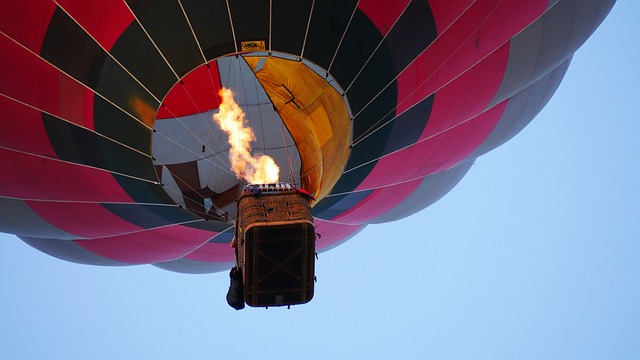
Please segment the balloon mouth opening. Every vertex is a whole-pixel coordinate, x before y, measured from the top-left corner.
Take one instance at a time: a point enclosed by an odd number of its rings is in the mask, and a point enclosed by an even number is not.
[[[348,158],[351,133],[350,109],[342,89],[326,70],[301,58],[285,54],[255,51],[250,53],[228,55],[214,60],[195,68],[174,84],[163,100],[155,115],[152,137],[152,157],[157,176],[165,191],[174,202],[202,218],[230,222],[236,209],[236,201],[244,185],[289,182],[320,199],[329,192],[340,176]],[[228,134],[216,120],[226,107],[222,89],[232,90],[231,98],[245,115],[239,122],[254,132],[250,148],[241,155],[255,158],[251,164],[242,166],[237,170],[230,159],[237,155]],[[279,173],[249,177],[241,176],[246,172],[252,172],[257,164],[268,163],[280,169]]]

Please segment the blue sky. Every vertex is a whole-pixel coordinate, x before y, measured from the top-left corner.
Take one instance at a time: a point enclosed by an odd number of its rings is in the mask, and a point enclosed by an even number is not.
[[[606,21],[577,53],[558,92],[541,114],[516,138],[481,158],[457,187],[437,204],[403,221],[369,227],[343,245],[321,254],[316,269],[318,281],[313,302],[292,308],[246,309],[237,313],[226,305],[227,274],[182,275],[146,266],[118,268],[85,266],[64,262],[38,252],[11,235],[0,234],[0,359],[215,359],[220,358],[337,359],[356,358],[435,359],[640,359],[640,189],[640,91],[638,1],[618,1]]]

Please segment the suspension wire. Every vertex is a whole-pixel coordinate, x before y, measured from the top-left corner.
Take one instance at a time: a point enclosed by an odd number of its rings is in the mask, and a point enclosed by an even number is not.
[[[0,30],[0,34],[4,36],[11,41],[43,62],[55,69],[60,73],[66,76],[91,92],[119,110],[123,113],[142,125],[148,129],[152,129],[149,125],[110,100],[106,97],[66,72],[53,64],[28,48],[7,34]]]
[[[315,6],[315,0],[312,0],[312,3],[309,14],[304,38],[301,52],[300,57],[302,59],[304,55],[304,51],[306,46],[307,39],[314,10]]]
[[[378,126],[383,119],[397,109],[397,105],[384,115],[381,119],[368,129],[352,143],[353,147],[363,140],[385,126],[392,122],[402,114],[398,114],[393,118]],[[430,95],[436,92],[455,80],[467,72],[476,65],[495,52],[501,46],[508,42],[506,41],[490,53],[471,65],[457,76],[452,79],[435,90]],[[437,70],[444,66],[449,59],[454,55],[456,51],[460,49],[463,46],[461,44],[446,60],[442,62],[440,66],[433,71],[433,75],[426,79],[420,84],[410,93],[403,99],[399,103],[403,102],[412,95],[416,93],[418,88],[430,80],[437,72]],[[359,114],[383,92],[381,91],[367,103],[363,109],[357,114]],[[476,29],[480,27],[483,23],[487,21],[489,16],[488,16],[478,26]],[[460,17],[470,8],[471,4],[465,11],[461,13]],[[496,11],[498,4],[489,15]],[[454,21],[443,33],[445,32],[453,25]],[[403,112],[403,113],[415,106],[415,104]],[[431,45],[422,52],[422,53],[426,52]],[[468,36],[465,40],[467,40],[472,37]],[[391,83],[384,87],[388,87]],[[396,78],[392,79],[395,80],[400,74]]]
[[[402,114],[399,114],[378,127],[377,127],[384,118],[396,110],[398,106],[395,106],[383,116],[360,136],[353,140],[352,147],[362,140],[393,121]],[[358,116],[380,95],[408,68],[423,54],[431,48],[435,42],[435,41],[430,44],[410,63],[396,76],[375,95],[371,99],[358,113],[354,115],[354,118]],[[474,1],[437,37],[443,36],[453,25],[461,17],[467,12],[476,1]],[[402,103],[418,91],[416,90],[431,79],[433,75],[432,75],[420,84],[410,93],[397,103]],[[432,73],[436,74],[438,70],[444,66],[448,60],[452,58],[455,53],[462,47],[463,41],[461,45],[446,59]],[[476,64],[484,59],[483,58],[466,69],[457,76],[436,90],[437,91],[468,71],[470,69]],[[488,21],[486,17],[476,28],[476,31],[484,22]],[[497,8],[498,4],[490,14],[494,12]],[[467,40],[473,36],[471,35],[465,39]]]
[[[371,128],[366,131],[365,132],[366,135],[361,136],[353,141],[352,146],[356,145],[370,135],[388,124],[397,118],[397,115],[395,118],[388,121],[379,127],[375,128],[380,122],[380,121],[376,122]],[[142,24],[133,11],[129,8],[129,9],[134,16],[136,20],[155,47],[167,64],[176,77],[177,78],[178,78],[177,74],[173,68],[171,66],[166,58],[162,53],[147,31],[144,28]],[[332,66],[336,56],[339,50],[346,33],[350,25],[354,15],[358,7],[357,3],[349,21],[349,23],[343,34],[339,44],[334,54],[330,65],[329,68]],[[205,59],[204,54],[200,45],[191,26],[191,24],[188,19],[185,12],[183,7],[179,0],[178,1],[185,17],[186,18],[193,35],[195,39],[201,54],[205,60],[206,63],[206,57]],[[286,139],[284,135],[284,124],[282,124],[283,128],[282,127],[283,135],[283,141],[285,145],[285,148],[287,152],[287,157],[289,165],[290,171],[290,177],[294,178],[293,177],[293,173],[291,161],[291,158],[289,154],[288,147],[286,143]],[[227,7],[229,15],[230,22],[231,22],[234,39],[234,45],[236,48],[236,53],[237,51],[237,42],[235,39],[235,32],[232,20],[231,13],[229,5],[229,3],[227,0]],[[141,84],[137,78],[136,78],[114,58],[114,62],[115,60],[126,72],[146,90],[157,100],[157,98],[145,87]],[[360,70],[356,76],[347,89],[348,90],[355,81],[355,80],[360,74],[375,52],[375,49],[374,51],[367,61],[360,69]],[[197,106],[194,101],[187,88],[183,86],[183,88],[191,101],[197,109]],[[373,100],[379,96],[382,91],[375,96],[374,96],[370,102],[366,104],[364,108],[354,116],[354,118],[362,112]],[[200,140],[197,135],[192,132],[186,125],[179,120],[179,123],[188,130],[197,138]],[[204,119],[207,124],[207,128],[211,131],[213,135],[213,131],[208,125],[208,123],[202,114],[198,111],[198,112],[203,119]],[[209,66],[209,73],[211,81],[213,82],[210,71],[211,71]],[[263,121],[261,111],[260,114],[260,119],[261,123]],[[355,169],[355,167],[345,171],[345,173],[349,171],[351,171]],[[236,69],[236,72],[239,73],[239,64]],[[170,140],[172,140],[162,134],[159,134],[162,136]],[[218,143],[219,146],[220,144],[218,140],[217,137],[213,136],[215,138]],[[165,105],[165,109],[171,113],[171,112]],[[313,12],[313,7],[315,3],[315,0],[314,1],[312,5],[312,10]],[[236,78],[238,82],[240,77],[240,75]],[[109,55],[109,56],[113,57],[110,53],[106,51]],[[311,21],[311,15],[310,13],[309,22]],[[139,121],[138,119],[133,116],[129,114],[131,116],[137,120]],[[388,113],[380,119],[381,121]],[[264,141],[264,130],[263,132],[263,143]],[[213,154],[216,155],[216,152],[212,151]],[[421,84],[421,85],[425,83],[428,79]],[[377,49],[380,45],[380,44],[375,48]],[[410,94],[411,96],[416,90]],[[219,167],[219,165],[214,163],[215,165]],[[441,66],[444,66],[445,61]],[[469,69],[465,70],[465,72],[469,70],[472,66]],[[122,111],[126,113],[127,112],[121,109]],[[184,148],[188,150],[186,147],[182,146]],[[455,80],[455,78],[450,81],[450,82],[454,80]],[[305,36],[305,42],[306,40],[306,34]],[[446,84],[442,86],[445,86],[449,83]],[[407,96],[403,101],[406,100]],[[182,179],[179,180],[184,182]],[[303,52],[304,50],[304,45],[303,47]],[[484,58],[480,60],[481,62]],[[485,21],[487,20],[485,17]],[[271,20],[270,18],[270,22],[271,24]],[[308,28],[307,26],[307,30],[308,32]],[[423,52],[427,50],[425,48],[425,50]],[[172,116],[174,116],[175,117],[173,113]],[[175,143],[179,145],[181,144]],[[195,153],[191,151],[191,152],[195,154]],[[176,177],[176,179],[180,179],[178,178]],[[100,94],[95,93],[98,95]],[[362,166],[362,163],[361,165],[358,166]],[[221,162],[224,163],[224,161]],[[470,4],[469,7],[471,6]],[[176,174],[171,174],[174,175]]]
[[[37,158],[70,165],[91,169],[105,172],[114,175],[126,177],[134,180],[144,182],[150,184],[159,184],[159,182],[148,179],[143,178],[129,174],[115,171],[104,168],[93,166],[82,163],[75,162],[52,157],[47,155],[39,154],[23,150],[16,149],[0,145],[0,149],[28,156],[36,157]]]
[[[0,96],[14,102],[38,112],[48,115],[75,127],[80,128],[87,131],[116,144],[129,150],[137,153],[151,159],[151,155],[108,136],[93,130],[57,115],[33,105],[27,103],[0,92]]]
[[[135,76],[121,63],[106,49],[104,47],[93,35],[62,6],[58,2],[58,0],[52,0],[68,17],[90,37],[110,58],[117,64],[136,82],[151,96],[160,104],[161,100],[157,98],[155,94],[153,93]]]
[[[450,127],[417,142],[413,144],[404,147],[388,154],[383,155],[374,159],[358,165],[344,171],[343,173],[347,173],[365,165],[391,155],[405,149],[409,148],[427,140],[465,124],[475,119],[489,109],[486,110]],[[497,51],[502,46],[510,40],[507,40],[499,45],[493,51],[486,55],[470,66],[458,75],[431,93],[432,94],[441,89],[467,72],[476,65]],[[388,121],[378,128],[373,127],[365,131],[364,135],[355,140],[351,147],[356,145],[374,132],[385,126],[398,117],[396,116],[395,118]],[[382,186],[377,188],[396,185],[425,178],[430,175],[426,175],[424,176],[399,182],[389,185]],[[501,2],[500,2],[476,28],[476,30],[484,23],[487,21],[491,14],[493,14],[497,9]],[[431,77],[430,77],[417,86],[415,90],[399,102],[400,103],[408,98],[416,92],[418,88],[426,83]],[[445,30],[446,31],[474,4],[472,2],[458,17]],[[327,195],[330,196],[344,195],[361,191],[362,190],[354,191],[356,190],[335,194]],[[460,45],[436,70],[442,67],[462,45]],[[546,13],[541,13],[534,21],[542,17]],[[426,52],[433,43],[422,52],[422,53]],[[522,28],[516,35],[526,29],[527,28]],[[372,99],[365,107],[369,105],[373,101]],[[466,40],[467,40],[472,36],[468,36]],[[437,71],[433,71],[434,75]],[[376,97],[380,94],[379,92]]]
[[[368,188],[361,189],[348,191],[326,195],[326,197],[331,197],[342,196],[357,193],[387,188],[397,186],[424,179],[434,174],[426,174],[428,175],[423,175],[399,181],[393,183],[381,184],[381,185]],[[468,160],[468,159],[441,171],[447,171],[452,169],[456,167],[470,162],[474,163],[475,159]]]
[[[256,105],[258,108],[258,112],[260,120],[262,137],[263,145],[264,150],[276,150],[279,148],[266,148],[266,137],[264,131],[265,124],[264,123],[264,119],[262,111],[262,105],[269,104],[274,105],[271,101],[264,103],[260,102],[260,95],[264,89],[261,87],[261,83],[256,79],[254,83],[258,101]],[[289,169],[289,179],[294,186],[296,183],[294,175],[292,163],[291,158],[289,151],[289,147],[287,143],[284,131],[284,123],[281,119],[282,132],[283,140],[283,146],[285,150]],[[245,56],[242,56],[245,65],[249,67],[248,63]],[[274,107],[274,112],[279,115],[279,114]]]
[[[347,93],[351,87],[356,81],[369,63],[378,50],[384,43],[388,36],[388,35],[395,26],[404,13],[406,12],[411,3],[412,2],[407,2],[406,6],[403,10],[401,14],[397,17],[393,24],[387,32],[378,43],[362,66],[360,68],[356,75],[351,82],[345,89],[344,87],[344,92]]]
[[[273,16],[272,18],[273,12],[273,0],[270,0],[269,9],[269,28],[268,43],[269,41],[268,48],[268,53],[271,54],[272,48],[272,22]]]
[[[397,106],[386,114],[382,116],[380,120],[374,124],[371,128],[367,129],[361,136],[353,140],[352,147],[356,145],[374,132],[385,126],[397,118],[397,116],[390,120],[386,122],[381,126],[376,128],[376,127],[380,122],[383,119],[390,113],[396,110]],[[354,118],[360,114],[367,107],[392,83],[396,80],[398,76],[396,76],[391,82],[384,87],[382,91],[377,94],[356,114],[352,117]],[[476,1],[475,1],[469,5],[439,36],[441,36],[448,30],[449,30],[458,19],[467,12]],[[473,64],[463,72],[456,77],[439,88],[440,89],[471,69],[475,65],[480,62],[493,53],[492,51],[491,53],[487,55],[481,59],[477,62]],[[367,162],[363,164],[356,165],[356,166],[346,170],[343,173],[349,172],[374,161],[378,160],[383,157],[387,156],[392,154],[387,154]],[[422,82],[415,90],[397,103],[401,103],[404,101],[416,92],[418,88],[428,81],[430,78]],[[501,1],[487,17],[483,21],[476,29],[480,27],[483,23],[487,21],[491,14],[493,14],[502,1]],[[336,56],[342,43],[342,38],[339,46],[334,54],[330,67],[332,66]],[[345,193],[327,195],[331,196],[342,195],[357,192],[356,191],[343,192]],[[451,129],[461,125],[471,120],[471,119],[468,119],[462,123],[453,126],[445,131],[451,130]],[[432,43],[423,50],[421,54],[427,51],[431,47],[433,43]],[[448,59],[442,62],[439,68],[442,66],[454,55],[450,55]],[[345,35],[350,25],[351,21],[350,20],[346,30],[345,31]],[[411,181],[415,181],[420,178],[414,179],[408,180],[404,182]],[[355,81],[355,77],[349,86],[350,87]],[[413,63],[412,61],[405,69],[409,67]],[[359,76],[363,69],[361,68],[358,74]],[[412,144],[404,148],[410,147],[416,144]],[[462,45],[452,53],[454,54]],[[397,185],[401,183],[392,184],[392,185]],[[419,142],[427,140],[428,139],[424,139]],[[419,54],[414,61],[420,56]],[[478,117],[477,115],[472,118]],[[401,70],[400,74],[403,72]],[[434,74],[436,73],[434,70]],[[344,40],[344,33],[343,38]],[[432,138],[433,136],[429,137]],[[357,10],[357,4],[356,7]],[[355,8],[354,11],[355,14]],[[420,177],[421,178],[425,177]]]
[[[123,1],[124,5],[128,8],[134,18],[141,28],[164,61],[174,75],[177,80],[181,78],[179,76],[161,50],[152,38],[138,17],[126,1]]]
[[[198,47],[200,53],[202,57],[205,64],[208,62],[204,53],[201,45],[197,37],[193,27],[187,14],[182,4],[182,0],[178,0],[178,3],[190,29],[193,37]]]
[[[187,96],[196,110],[196,115],[200,118],[211,135],[211,136],[216,142],[221,151],[225,151],[225,147],[221,144],[212,127],[213,123],[214,122],[212,118],[208,118],[203,115],[207,112],[202,112],[199,108],[192,96],[182,81],[181,83],[182,89],[184,90]],[[172,117],[176,120],[199,141],[200,141],[205,148],[211,151],[212,154],[223,164],[227,163],[218,156],[218,152],[213,149],[209,149],[205,141],[202,139],[187,126],[184,124],[182,119],[176,116],[171,111],[167,106],[163,105],[166,110],[170,113]],[[222,168],[224,170],[230,173],[231,168],[229,165],[226,169]],[[220,165],[213,163],[213,164],[220,168]],[[214,96],[218,96],[215,93]],[[202,159],[206,159],[203,156]]]
[[[122,64],[95,39],[84,27],[54,0],[59,7],[80,27],[109,55],[113,60],[115,62],[159,103],[170,113],[173,118],[174,118],[188,131],[206,147],[206,143],[196,134],[179,118],[165,105],[147,88]],[[189,99],[196,109],[196,111],[203,120],[211,133],[213,138],[217,141],[220,147],[224,152],[224,147],[222,147],[209,124],[211,121],[207,121],[202,114],[190,93],[179,78],[177,74],[150,35],[146,30],[130,7],[129,9],[138,23],[161,56],[165,61],[178,80]],[[194,189],[185,181],[169,170],[167,166],[151,156],[147,154],[141,153],[151,159],[161,166],[167,169],[173,178],[187,186],[197,194],[203,197],[199,190]],[[199,157],[201,156],[173,139],[165,135],[154,130],[155,133]],[[199,43],[196,37],[192,27],[181,3],[179,4],[188,23],[201,54],[206,64],[206,59]],[[93,130],[86,129],[98,135],[106,138],[130,149],[140,153],[139,151],[108,137]],[[230,174],[234,174],[229,170],[230,166],[226,169],[223,167],[207,158],[201,158],[201,159],[209,162]],[[214,156],[223,164],[227,163],[218,157],[218,152],[214,151],[211,151]],[[51,64],[55,68],[84,86],[86,86],[71,76]],[[221,211],[211,200],[212,207],[217,213],[221,213]],[[140,122],[140,120],[118,107],[119,109],[135,119],[135,120]],[[181,194],[185,198],[198,204],[198,202],[194,199],[189,198]],[[111,103],[110,101],[91,89],[96,95],[102,96],[107,101]],[[104,170],[112,173],[116,172],[104,169]],[[52,114],[49,114],[58,118],[59,117]],[[125,176],[129,176],[126,174],[119,174]],[[87,166],[83,164],[79,164],[77,165]],[[212,82],[211,74],[209,73]],[[112,103],[113,106],[118,106]],[[207,214],[200,214],[205,216]],[[48,112],[42,111],[42,112],[46,113]],[[66,121],[66,119],[60,119]],[[148,128],[148,125],[144,125]],[[35,55],[39,57],[36,53]],[[174,189],[166,188],[172,190]]]
[[[359,4],[361,0],[358,0],[354,7],[354,8],[347,24],[333,55],[328,68],[327,67],[327,72],[330,72],[332,68],[334,62],[341,48],[342,44],[351,25],[353,19],[358,9]]]
[[[235,52],[238,53],[237,41],[236,38],[235,27],[233,23],[233,20],[229,3],[229,0],[226,0],[227,10],[229,18],[231,30],[232,30],[232,35],[234,44]]]
[[[293,168],[291,158],[289,151],[289,148],[287,144],[286,138],[284,121],[281,121],[281,126],[283,141],[286,153],[288,165],[289,167],[289,178],[294,187],[298,187],[295,180]]]
[[[30,201],[46,203],[74,204],[99,204],[122,205],[133,205],[131,206],[140,205],[144,206],[167,207],[175,207],[178,206],[174,204],[160,203],[138,202],[133,202],[133,200],[129,202],[121,201],[103,201],[83,200],[79,200],[49,199],[45,199],[34,197],[18,197],[12,196],[0,195],[0,199],[16,200],[21,201]],[[33,154],[22,152],[29,156],[38,156]],[[49,158],[45,158],[47,159],[59,161],[59,159]],[[75,163],[69,163],[75,165],[82,165]]]
[[[144,89],[175,118],[177,117],[147,88],[121,63],[96,40],[87,30],[61,6],[57,2],[56,0],[52,0],[89,36],[93,39],[95,43],[103,49],[113,60],[115,62],[135,81]],[[62,73],[68,76],[77,82],[81,85],[87,88],[97,95],[137,121],[141,123],[146,127],[149,128],[147,124],[139,120],[138,118],[124,110],[108,99],[65,72],[55,66],[31,51],[25,48],[27,50],[31,53],[52,66]],[[206,145],[204,141],[203,141],[194,133],[180,120],[178,122],[190,132],[201,142]],[[183,88],[190,99],[196,108],[196,112],[200,113],[196,106],[194,101],[187,89],[183,84]],[[95,130],[87,129],[89,131],[118,143],[117,141],[102,134],[95,132]],[[23,46],[15,40],[3,33],[6,36],[17,44]],[[209,126],[207,121],[205,119],[205,122],[213,135],[213,131]],[[127,147],[135,151],[139,151],[123,144],[123,146]],[[220,167],[220,165],[215,163],[211,162],[214,166]],[[221,168],[229,173],[230,167],[227,169]],[[150,41],[153,42],[153,41],[147,32]],[[223,164],[225,163],[222,159],[218,158]],[[157,45],[155,50],[160,51]],[[177,144],[179,144],[171,139],[170,139],[168,139]],[[218,139],[214,136],[212,137],[218,141]],[[215,156],[216,152],[211,151]],[[223,147],[218,142],[219,145],[222,149]],[[204,120],[204,115],[200,114],[203,118]],[[165,60],[167,59],[161,54]],[[56,115],[50,114],[54,117]],[[168,138],[162,134],[163,137]],[[183,145],[182,147],[186,149]]]
[[[163,165],[163,169],[166,169],[174,179],[178,180],[196,194],[200,196],[200,198],[196,198],[187,196],[181,191],[179,186],[176,180],[176,185],[178,185],[179,190],[176,190],[163,184],[162,184],[164,191],[169,191],[178,195],[182,197],[185,201],[185,209],[202,217],[206,219],[209,213],[206,210],[204,200],[208,199],[200,192],[205,189],[196,189],[187,182],[178,176],[177,174],[170,170],[168,166]],[[196,204],[200,204],[200,200],[204,201],[203,202],[203,207],[206,211],[202,212],[187,207],[186,200],[189,200]],[[216,206],[212,198],[211,202],[211,206],[212,210],[215,210],[217,214],[222,214],[222,210]]]
[[[230,165],[226,168],[210,160],[209,157],[202,157],[202,155],[195,152],[162,133],[157,132],[155,133],[179,146],[196,156],[197,160],[195,166],[197,166],[197,161],[202,160],[206,161],[212,164],[216,167],[232,175],[236,176],[230,169]],[[206,188],[196,189],[187,181],[183,179],[177,174],[169,169],[169,165],[163,163],[154,158],[157,163],[167,170],[177,183],[179,181],[200,197],[204,203],[205,196],[200,192]],[[200,203],[200,199],[187,196],[180,190],[179,195],[185,199],[185,208],[187,199],[194,203],[198,204]],[[206,148],[206,144],[199,139],[197,135],[192,132],[184,123],[167,109],[176,120],[199,140],[200,140]],[[188,208],[188,211],[195,213],[206,219],[209,213],[202,213],[194,209]],[[211,208],[218,214],[222,214],[222,212],[211,199]],[[227,163],[220,159],[217,152],[212,151],[213,156],[214,156],[224,164]],[[170,187],[163,186],[164,189],[176,193],[176,191]],[[226,150],[221,149],[221,153]],[[205,118],[202,114],[201,117]]]
[[[166,57],[157,45],[151,36],[146,30],[141,22],[127,3],[127,6],[138,23],[156,49],[159,54],[163,58],[182,86],[190,100],[196,109],[196,111],[206,124],[204,125],[208,128],[221,149],[225,149],[219,142],[213,131],[209,126],[207,119],[205,119],[203,114],[199,110],[193,98],[176,72]],[[206,147],[206,143],[190,129],[165,106],[165,107],[178,122]],[[195,40],[195,34],[181,4],[179,4],[188,23],[192,31]],[[196,38],[196,41],[206,64],[206,59],[198,42]],[[225,162],[218,158],[224,165]],[[214,165],[219,167],[218,164],[213,163]],[[211,152],[216,154],[216,150]]]
[[[129,174],[119,172],[104,168],[96,167],[81,163],[67,161],[15,149],[0,146],[0,148],[6,150],[49,160],[102,171],[115,175],[127,177],[138,181],[142,181],[147,183],[158,184],[158,182],[142,178]],[[49,112],[4,94],[0,95],[15,102],[39,112],[44,113],[75,126],[82,128],[90,132],[124,147],[147,157],[151,160],[155,160],[152,156],[120,142],[112,138],[80,125]],[[94,94],[103,98],[132,118],[139,122],[141,121],[135,117],[111,102],[100,94],[94,91],[78,80],[51,64],[47,63],[79,84],[94,92]],[[191,152],[191,150],[176,142],[162,133],[156,133],[182,147]],[[30,51],[35,56],[46,62],[47,61]],[[3,33],[8,38],[14,41],[18,45],[22,46],[10,37]],[[156,162],[163,166],[161,163],[156,160]]]
[[[248,104],[248,99],[246,99],[246,91],[245,94],[245,101],[247,104],[247,106],[253,106],[257,107],[258,114],[260,126],[264,154],[269,155],[266,154],[267,146],[266,138],[264,129],[265,125],[263,116],[262,111],[262,104],[260,100],[260,93],[258,83],[259,82],[255,76],[255,75],[252,71],[253,77],[253,82],[255,90],[257,100],[256,104]],[[244,56],[242,56],[243,64],[249,68],[250,68]],[[264,158],[264,162],[263,166],[267,167],[266,166],[266,158]]]
[[[388,154],[383,155],[353,167],[344,171],[346,173],[370,163],[391,155],[397,152],[413,146],[448,131],[458,127],[476,118],[481,114],[489,110],[488,108],[485,111],[448,128],[433,135],[419,141],[414,144],[409,145]],[[394,111],[398,107],[396,106],[389,112],[380,118],[382,119],[368,129],[359,137],[352,142],[352,147],[356,145],[400,116],[400,114],[389,120],[380,126],[376,127],[384,117]],[[455,77],[447,82],[430,94],[432,94],[446,86],[467,72],[476,65],[498,50],[501,46],[509,41],[508,39],[494,50],[477,61]],[[417,89],[431,79],[431,77],[426,79],[419,85],[412,92],[399,102],[401,103],[417,92]],[[475,28],[477,29],[497,10],[498,4],[480,24]],[[455,52],[463,46],[461,44],[436,70],[440,69],[455,53]],[[369,103],[365,104],[365,109],[378,96],[383,92],[381,90]],[[470,5],[461,14],[458,18],[459,18],[472,6]],[[433,43],[432,42],[422,53],[426,52]],[[445,30],[446,31],[451,27],[453,23]],[[364,110],[363,108],[356,116]],[[472,37],[468,36],[466,40]],[[433,71],[434,75],[437,71]],[[389,86],[390,82],[385,88]],[[416,105],[416,104],[409,108],[409,109]]]

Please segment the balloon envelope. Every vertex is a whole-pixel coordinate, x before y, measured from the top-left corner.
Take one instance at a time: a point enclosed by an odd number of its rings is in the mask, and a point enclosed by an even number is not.
[[[293,182],[315,196],[313,211],[318,234],[317,250],[328,250],[353,236],[368,224],[389,222],[411,215],[437,201],[457,184],[477,158],[514,137],[543,108],[558,87],[574,53],[596,29],[613,6],[614,0],[392,1],[218,1],[27,0],[4,2],[0,20],[0,161],[0,231],[12,233],[39,250],[68,261],[100,265],[150,264],[178,272],[202,273],[226,270],[235,259],[230,247],[236,199],[242,186],[230,166],[227,138],[211,118],[220,108],[219,89],[231,88],[255,134],[252,152],[270,155],[280,167],[280,180]]]

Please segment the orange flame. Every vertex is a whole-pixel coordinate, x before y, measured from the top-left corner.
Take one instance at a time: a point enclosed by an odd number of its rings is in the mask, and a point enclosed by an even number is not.
[[[223,88],[217,93],[222,99],[219,109],[219,112],[213,115],[213,119],[220,127],[224,131],[228,134],[228,142],[231,146],[229,157],[231,163],[232,169],[237,177],[243,179],[252,184],[261,184],[276,183],[279,178],[279,168],[273,159],[269,155],[261,154],[251,155],[251,142],[255,140],[255,136],[251,128],[245,126],[245,114],[238,104],[233,99],[233,92],[229,89]]]

